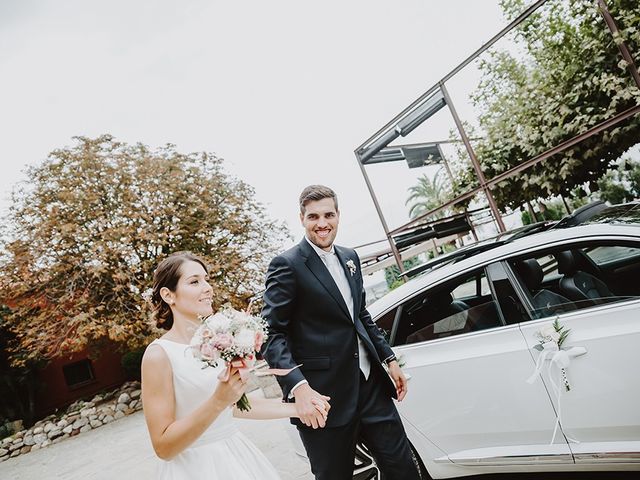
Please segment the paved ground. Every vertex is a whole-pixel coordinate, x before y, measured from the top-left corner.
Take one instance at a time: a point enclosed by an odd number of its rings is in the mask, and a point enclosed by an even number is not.
[[[45,479],[66,480],[140,480],[153,479],[154,467],[156,459],[149,441],[142,411],[48,447],[0,463],[0,480],[39,480]],[[278,470],[283,480],[313,480],[307,461],[295,454],[294,445],[289,436],[289,428],[288,420],[255,421],[249,420],[238,420],[240,428],[265,454]]]
[[[48,447],[0,463],[0,480],[150,480],[154,478],[155,457],[148,438],[142,411]],[[294,445],[289,435],[291,431],[287,420],[254,421],[250,420],[237,420],[241,429],[265,454],[277,469],[283,480],[313,480],[307,461],[296,455]],[[564,474],[560,473],[526,474],[516,476],[512,474],[465,477],[465,480],[636,480],[640,477],[638,472],[610,472]]]

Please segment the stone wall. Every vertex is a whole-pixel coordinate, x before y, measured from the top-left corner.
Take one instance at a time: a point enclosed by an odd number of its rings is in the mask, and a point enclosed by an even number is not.
[[[141,392],[139,382],[127,382],[118,389],[103,395],[97,395],[89,401],[78,401],[69,406],[63,414],[51,415],[39,421],[31,428],[17,432],[10,436],[0,441],[0,462],[16,456],[54,444],[72,436],[94,429],[142,409],[142,403],[140,397]]]
[[[118,389],[103,395],[97,395],[89,401],[78,401],[69,406],[63,414],[51,415],[39,421],[33,427],[18,432],[0,441],[0,462],[59,442],[65,439],[96,428],[142,409],[140,382],[127,382]],[[261,389],[266,398],[276,398],[281,397],[282,393],[280,388],[273,376],[258,377],[251,375],[248,385],[247,392]],[[268,367],[263,361],[257,366],[257,370]]]

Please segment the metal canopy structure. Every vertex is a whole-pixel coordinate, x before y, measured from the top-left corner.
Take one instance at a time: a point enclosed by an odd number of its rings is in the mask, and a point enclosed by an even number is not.
[[[640,105],[628,109],[574,137],[490,179],[486,179],[471,143],[446,87],[446,82],[545,4],[549,0],[539,0],[531,5],[508,25],[468,57],[373,135],[355,149],[354,153],[384,230],[392,252],[400,272],[404,272],[399,246],[402,241],[402,233],[415,228],[419,224],[441,211],[473,197],[480,193],[484,193],[499,231],[504,233],[505,227],[491,191],[492,187],[551,157],[640,113]],[[410,169],[443,162],[451,179],[452,175],[440,148],[441,142],[435,142],[411,145],[389,146],[397,138],[406,136],[447,105],[469,157],[478,181],[478,186],[394,229],[390,229],[384,216],[372,185],[365,168],[377,163],[400,161],[406,161]],[[627,45],[622,41],[616,24],[608,9],[605,0],[595,0],[636,85],[640,88],[640,75]]]

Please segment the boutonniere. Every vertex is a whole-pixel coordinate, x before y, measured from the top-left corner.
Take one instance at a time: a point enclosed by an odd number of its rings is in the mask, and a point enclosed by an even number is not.
[[[355,274],[356,270],[356,266],[353,260],[349,259],[346,263],[346,265],[349,269],[351,276],[352,276]]]

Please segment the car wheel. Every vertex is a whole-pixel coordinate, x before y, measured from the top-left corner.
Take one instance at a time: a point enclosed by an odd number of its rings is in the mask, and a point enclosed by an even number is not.
[[[354,464],[353,480],[383,480],[384,477],[379,470],[371,454],[366,446],[358,441],[356,449]]]
[[[385,475],[381,473],[375,461],[368,448],[362,443],[358,442],[356,446],[356,451],[354,463],[353,480],[385,480]],[[411,447],[411,451],[412,457],[418,471],[420,478],[424,480],[430,480],[431,478],[428,474],[422,462],[412,446]]]

